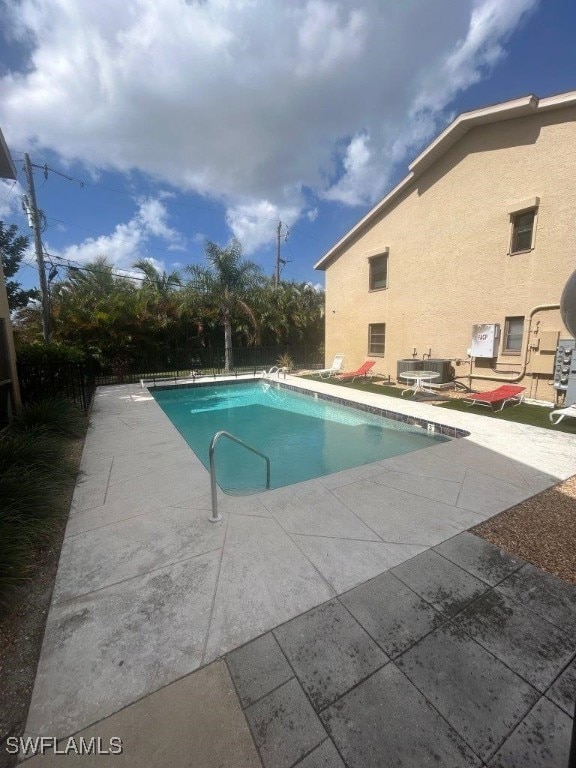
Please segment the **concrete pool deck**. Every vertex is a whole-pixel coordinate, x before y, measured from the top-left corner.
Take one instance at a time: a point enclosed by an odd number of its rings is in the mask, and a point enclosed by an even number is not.
[[[189,704],[196,695],[223,706],[232,732],[215,737],[231,761],[220,755],[181,763],[174,757],[162,765],[260,765],[246,722],[250,722],[264,765],[291,766],[318,749],[325,751],[305,765],[364,765],[352,756],[347,762],[338,732],[337,699],[365,678],[385,677],[407,707],[426,708],[433,697],[411,669],[420,665],[416,648],[433,655],[435,651],[410,642],[411,667],[369,634],[359,637],[351,601],[341,596],[386,573],[433,610],[429,631],[452,634],[464,660],[490,666],[495,677],[503,673],[490,661],[499,656],[492,647],[480,652],[465,625],[454,628],[454,609],[425,594],[425,580],[437,578],[439,592],[458,595],[459,612],[477,599],[513,601],[500,610],[515,613],[520,587],[499,587],[520,569],[528,579],[531,567],[519,562],[493,583],[439,547],[481,521],[576,473],[576,439],[571,435],[390,398],[288,377],[288,381],[308,390],[325,392],[469,431],[471,436],[285,488],[243,497],[218,496],[223,522],[210,524],[210,475],[147,391],[136,385],[100,388],[97,393],[63,548],[27,725],[27,734],[66,737],[89,728],[100,732],[137,711],[146,723],[146,706],[167,698],[169,690]],[[316,701],[312,693],[310,663],[303,662],[296,637],[322,637],[328,646],[335,627],[349,630],[348,643],[362,655],[361,670]],[[334,737],[330,744],[321,721],[300,751],[279,754],[262,735],[262,702],[281,688],[287,698],[282,704],[301,713],[307,701]],[[555,664],[549,664],[547,682],[527,680],[524,670],[510,671],[522,684],[504,723],[513,731],[569,664],[574,652],[561,619],[542,615],[532,611],[557,636]],[[270,658],[271,681],[284,660],[289,666],[260,702],[243,697],[238,669],[233,680],[247,715],[242,714],[228,670],[235,654],[223,655],[262,635],[261,663]],[[445,748],[466,761],[454,765],[482,765],[498,746],[499,733],[486,733],[474,740],[433,701],[442,723],[449,723]],[[571,620],[576,620],[576,590],[549,587]],[[566,708],[547,697],[544,708],[556,707],[567,718]],[[189,710],[176,703],[171,720]],[[202,740],[193,729],[194,749],[201,751]],[[335,659],[334,676],[344,662]],[[167,700],[157,705],[166,714]]]

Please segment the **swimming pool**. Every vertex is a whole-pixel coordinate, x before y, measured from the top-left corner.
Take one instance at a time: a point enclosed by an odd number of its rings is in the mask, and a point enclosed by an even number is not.
[[[428,447],[450,439],[438,434],[428,434],[421,429],[377,415],[296,392],[262,381],[253,382],[150,390],[157,402],[205,466],[209,469],[209,445],[216,431],[226,430],[270,458],[271,466],[271,488],[277,488]],[[226,439],[219,441],[216,450],[217,482],[223,491],[230,494],[242,494],[260,491],[265,487],[265,461],[240,446]]]

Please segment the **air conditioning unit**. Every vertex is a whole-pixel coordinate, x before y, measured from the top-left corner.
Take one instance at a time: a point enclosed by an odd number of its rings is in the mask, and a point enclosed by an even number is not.
[[[500,337],[500,324],[474,324],[472,331],[472,342],[470,352],[471,357],[476,358],[494,358],[498,356],[498,349]]]
[[[423,364],[421,360],[410,358],[405,359],[397,360],[397,379],[401,379],[400,378],[401,373],[409,371],[420,370],[424,370]]]
[[[440,376],[431,381],[432,385],[437,384],[445,384],[451,381],[453,377],[452,362],[450,359],[430,359],[425,361],[424,362],[424,369],[430,371],[434,371],[440,374]]]
[[[434,371],[441,375],[432,381],[432,385],[437,384],[444,384],[452,381],[452,364],[450,359],[427,359],[423,360],[409,359],[402,359],[397,361],[397,378],[400,379],[401,373],[408,371],[419,370]]]

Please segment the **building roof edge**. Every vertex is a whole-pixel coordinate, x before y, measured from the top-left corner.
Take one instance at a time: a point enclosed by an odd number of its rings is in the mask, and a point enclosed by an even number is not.
[[[15,167],[7,145],[1,130],[0,128],[0,178],[16,180],[17,176]]]
[[[477,126],[525,116],[540,111],[562,108],[576,104],[576,91],[571,91],[540,99],[534,95],[530,95],[484,107],[471,111],[462,113],[451,122],[408,166],[409,172],[388,194],[369,210],[367,214],[335,243],[313,267],[323,271],[347,242],[351,239],[398,197],[407,185],[431,166],[471,129]]]

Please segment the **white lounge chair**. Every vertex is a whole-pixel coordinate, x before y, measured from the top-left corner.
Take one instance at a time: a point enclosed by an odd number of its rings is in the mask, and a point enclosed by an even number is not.
[[[322,378],[329,378],[341,372],[343,368],[344,354],[342,353],[337,353],[335,356],[331,367],[326,369],[321,370],[316,373]]]
[[[553,410],[549,415],[550,420],[552,424],[556,425],[560,423],[564,417],[571,417],[576,418],[576,404],[575,404],[559,409]],[[555,420],[554,418],[555,416],[559,417]]]
[[[274,376],[279,378],[284,369],[277,366],[273,366],[268,370],[263,370],[260,375],[266,378],[270,378]]]

